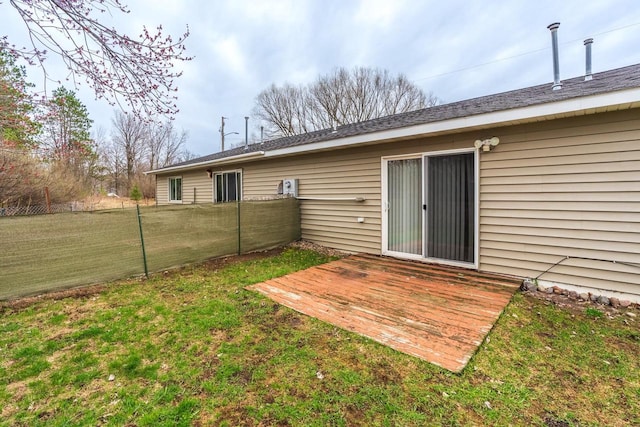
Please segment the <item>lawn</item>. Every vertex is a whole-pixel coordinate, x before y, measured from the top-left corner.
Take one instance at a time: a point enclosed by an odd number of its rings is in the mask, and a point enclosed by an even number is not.
[[[157,275],[150,279],[114,282],[84,294],[59,299],[43,298],[28,305],[5,305],[0,315],[0,426],[126,425],[153,426],[196,425],[337,425],[537,425],[541,426],[640,425],[640,319],[622,313],[611,315],[592,305],[570,310],[518,293],[466,369],[457,375],[298,313],[244,289],[246,285],[328,261],[328,257],[308,250],[288,249],[265,257],[211,262]]]

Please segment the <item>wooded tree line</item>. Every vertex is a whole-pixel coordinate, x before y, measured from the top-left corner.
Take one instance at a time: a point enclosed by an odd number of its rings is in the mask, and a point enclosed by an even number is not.
[[[136,185],[145,197],[155,197],[155,187],[152,177],[145,176],[143,172],[191,157],[185,148],[187,133],[177,131],[169,120],[159,123],[119,111],[114,112],[110,131],[99,129],[95,134],[91,134],[92,121],[86,108],[73,91],[59,86],[48,99],[40,99],[30,94],[24,67],[17,66],[14,59],[7,53],[0,50],[0,207],[43,203],[47,187],[52,203],[59,203],[81,199],[89,195],[114,193],[125,197]]]
[[[131,37],[101,23],[100,15],[129,12],[121,0],[80,0],[71,2],[13,0],[5,4],[4,13],[13,10],[24,23],[31,46],[19,47],[0,34],[0,206],[43,202],[45,188],[49,188],[52,202],[64,202],[100,192],[128,195],[135,185],[147,198],[155,195],[155,184],[143,172],[194,157],[185,148],[187,133],[176,130],[170,121],[177,113],[175,83],[182,73],[172,70],[176,63],[192,59],[184,54],[189,30],[177,37],[164,34],[161,24],[152,31],[144,27],[137,37]],[[436,105],[439,101],[433,94],[424,92],[402,75],[392,76],[387,70],[359,67],[351,70],[340,68],[306,85],[272,85],[257,95],[254,116],[264,123],[267,138],[287,136],[359,122]],[[57,55],[65,63],[71,85],[82,77],[98,98],[122,108],[114,113],[111,129],[91,133],[92,122],[86,108],[71,90],[60,85],[50,97],[38,99],[29,92],[31,85],[25,80],[25,68],[16,64],[17,58],[31,65],[39,65],[46,81],[56,81],[48,73],[44,63],[49,54]]]
[[[192,60],[185,53],[189,29],[177,36],[164,33],[162,25],[151,28],[143,27],[137,35],[128,35],[103,22],[103,17],[128,14],[130,9],[120,0],[82,0],[70,2],[13,0],[0,3],[3,14],[22,21],[29,43],[25,46],[12,43],[9,37],[0,33],[0,206],[23,203],[37,203],[42,201],[45,187],[49,188],[52,202],[77,200],[91,193],[112,191],[125,196],[135,184],[148,196],[153,196],[154,188],[150,179],[141,174],[144,170],[177,161],[189,153],[183,150],[187,133],[176,131],[169,120],[178,112],[176,104],[177,81],[182,73],[173,69],[177,63]],[[32,86],[25,81],[25,67],[17,66],[17,60],[29,65],[37,65],[42,72],[44,81],[60,85],[59,78],[49,73],[45,60],[50,56],[56,56],[66,64],[66,79],[74,88],[82,80],[93,90],[97,99],[102,99],[130,114],[115,112],[110,131],[100,130],[91,136],[92,119],[73,91],[60,86],[50,96],[37,98],[28,91]]]
[[[1,206],[42,202],[44,188],[48,186],[53,201],[59,202],[82,199],[88,195],[100,193],[127,196],[135,186],[146,197],[155,197],[155,180],[144,172],[195,157],[185,149],[187,134],[176,130],[170,120],[160,123],[120,111],[115,110],[110,131],[99,129],[94,135],[90,134],[92,122],[86,108],[77,98],[74,92],[62,87],[56,89],[49,100],[39,101],[28,95],[24,68],[17,67],[11,57],[0,50],[0,126],[2,130],[2,142],[0,146],[0,202]],[[350,71],[342,68],[306,86],[271,86],[258,95],[254,112],[267,126],[267,137],[288,136],[347,124],[437,105],[438,99],[431,94],[426,94],[402,75],[391,77],[387,71],[367,68],[356,68]]]

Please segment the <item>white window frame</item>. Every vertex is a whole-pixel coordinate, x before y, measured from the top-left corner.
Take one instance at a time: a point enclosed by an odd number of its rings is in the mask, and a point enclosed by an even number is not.
[[[168,189],[168,202],[171,203],[181,204],[182,202],[183,190],[183,177],[181,176],[170,176],[167,181]],[[180,198],[178,199],[172,199],[172,181],[178,180],[177,179],[181,180],[180,181]]]
[[[242,169],[236,169],[232,170],[214,171],[212,174],[212,199],[213,203],[226,203],[230,200],[217,200],[217,176],[221,175],[232,174],[238,174],[239,176],[237,183],[237,200],[242,202],[243,194],[243,174]],[[235,200],[230,201],[235,203]]]

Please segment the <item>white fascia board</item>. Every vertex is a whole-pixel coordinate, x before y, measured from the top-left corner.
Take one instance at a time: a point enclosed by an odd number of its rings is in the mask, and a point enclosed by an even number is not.
[[[373,142],[420,136],[427,136],[431,134],[443,133],[460,132],[492,126],[501,126],[520,121],[525,121],[537,118],[549,117],[560,114],[574,113],[602,107],[611,107],[635,103],[640,100],[640,87],[621,91],[570,99],[525,107],[499,111],[417,125],[395,129],[381,131],[326,141],[279,149],[266,152],[264,157],[274,157],[351,146]]]
[[[217,159],[180,166],[169,167],[161,169],[144,172],[145,175],[150,174],[155,174],[166,173],[176,171],[183,171],[201,168],[207,166],[213,166],[229,164],[241,162],[247,159],[255,157],[260,157],[265,155],[265,151],[259,151],[255,152],[247,153],[234,156]]]

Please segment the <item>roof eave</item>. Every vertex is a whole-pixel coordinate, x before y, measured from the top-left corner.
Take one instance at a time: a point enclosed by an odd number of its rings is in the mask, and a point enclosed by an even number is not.
[[[640,106],[640,88],[633,88],[620,91],[569,99],[547,103],[445,120],[352,136],[339,139],[324,141],[279,149],[266,152],[264,157],[268,158],[343,147],[343,148],[375,142],[389,141],[414,137],[425,137],[450,133],[455,133],[491,127],[498,127],[555,118],[564,115],[575,115],[586,114],[595,110],[603,108],[612,109],[618,107],[630,108],[630,105]]]
[[[214,166],[242,162],[248,159],[259,158],[269,158],[294,155],[389,141],[419,137],[424,137],[477,130],[492,127],[500,127],[575,115],[588,114],[604,108],[608,111],[615,109],[640,107],[640,87],[586,96],[578,96],[573,98],[473,115],[378,131],[265,151],[254,152],[180,166],[169,167],[150,171],[145,174],[156,174],[197,169],[207,166]]]
[[[206,166],[214,166],[237,163],[253,158],[261,157],[265,155],[265,151],[255,151],[257,152],[245,153],[239,155],[210,160],[181,166],[179,165],[144,172],[145,175],[152,174],[159,174],[180,171],[186,171],[195,169],[199,169]]]

